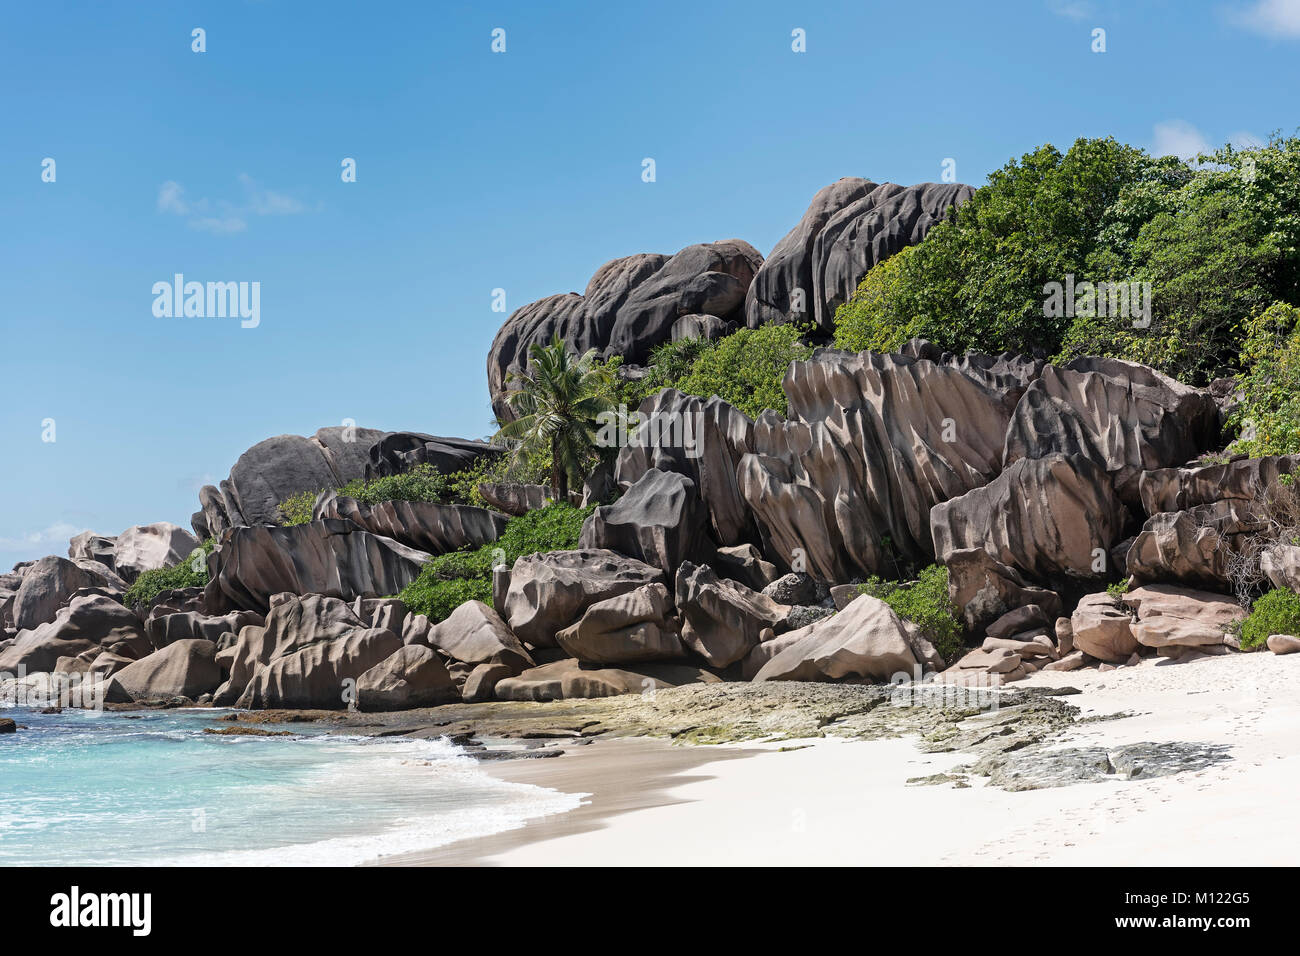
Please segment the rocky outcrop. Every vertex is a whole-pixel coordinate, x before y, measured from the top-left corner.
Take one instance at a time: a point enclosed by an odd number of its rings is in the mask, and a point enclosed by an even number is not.
[[[824,332],[832,334],[835,310],[852,295],[870,267],[924,238],[929,229],[944,218],[950,207],[958,206],[974,194],[972,187],[959,184],[922,183],[907,187],[857,178],[843,178],[819,191],[797,225],[773,248],[748,290],[745,307],[747,323],[752,329],[771,322],[812,321]]]
[[[221,681],[221,671],[215,660],[216,646],[210,641],[202,639],[185,639],[176,642],[120,669],[111,678],[134,699],[184,697],[194,699],[215,689]]]
[[[371,505],[327,491],[319,497],[313,508],[313,520],[343,519],[372,534],[388,538],[431,555],[438,555],[470,546],[477,547],[493,542],[504,532],[507,520],[504,515],[478,507],[420,501],[393,500]]]
[[[753,424],[746,415],[714,395],[706,401],[667,388],[644,400],[637,410],[642,424],[629,436],[616,461],[615,477],[621,488],[630,488],[652,469],[681,474],[691,479],[707,516],[711,537],[722,547],[760,540],[739,486],[736,468],[750,447]]]
[[[947,553],[944,561],[949,574],[949,598],[958,611],[967,630],[972,633],[981,633],[989,625],[1016,609],[1028,606],[1041,606],[1047,614],[1054,616],[1061,614],[1062,606],[1059,595],[1052,591],[1027,584],[1019,571],[998,561],[981,546]]]
[[[731,580],[720,578],[711,568],[686,562],[679,567],[675,580],[675,600],[682,617],[681,639],[684,644],[712,666],[721,668],[741,660],[758,644],[760,632],[767,628],[782,628],[792,609]]]
[[[503,454],[502,448],[483,441],[435,436],[413,432],[394,432],[381,435],[369,445],[364,470],[366,480],[403,473],[420,464],[432,465],[440,474],[449,475],[472,466],[481,458]],[[338,482],[337,488],[346,482]]]
[[[819,350],[810,361],[792,363],[784,381],[792,416],[788,422],[768,411],[754,424],[750,453],[743,456],[738,469],[740,491],[763,533],[765,557],[789,567],[800,557],[807,571],[825,582],[840,582],[877,573],[897,578],[896,561],[924,564],[932,560],[931,513],[933,506],[981,487],[999,473],[1005,429],[1023,388],[1009,380],[991,385],[989,376],[902,355]]]
[[[1059,367],[1048,365],[1022,397],[1006,433],[1004,467],[1021,460],[1044,458],[1056,453],[1087,458],[1110,475],[1119,498],[1135,511],[1142,504],[1138,481],[1143,471],[1165,468],[1187,461],[1211,446],[1219,435],[1219,411],[1209,391],[1186,386],[1143,365],[1115,359],[1084,357]]]
[[[670,331],[670,339],[674,342],[686,340],[715,340],[735,330],[734,323],[727,322],[715,315],[699,314],[681,316],[672,325]]]
[[[477,486],[477,490],[490,507],[507,515],[518,516],[545,506],[556,498],[553,489],[548,486],[522,483],[482,483]],[[580,507],[583,503],[583,495],[576,492],[569,492],[569,503]]]
[[[517,700],[548,701],[581,698],[597,698],[638,693],[650,693],[656,690],[692,683],[713,683],[720,679],[707,671],[684,664],[649,663],[616,668],[590,666],[573,659],[564,659],[526,671],[516,677],[501,680],[496,686],[497,700]]]
[[[887,604],[869,595],[862,595],[837,614],[782,637],[782,648],[758,670],[753,679],[759,682],[773,680],[818,681],[887,681],[900,674],[910,680],[920,676],[923,664],[914,654],[903,622]]]
[[[87,560],[96,562],[110,569],[114,568],[116,537],[98,535],[90,531],[84,531],[69,540],[68,558],[73,561]]]
[[[140,620],[135,613],[109,597],[93,593],[73,597],[70,603],[58,611],[53,619],[32,629],[19,631],[17,637],[0,654],[0,672],[13,674],[24,668],[29,673],[52,672],[60,657],[75,657],[88,651],[115,650],[134,659],[149,653],[152,647],[140,630]]]
[[[557,633],[575,621],[593,604],[655,582],[663,583],[662,571],[639,561],[602,548],[528,555],[517,559],[510,572],[509,583],[503,601],[503,616],[516,637],[534,647],[555,647]]]
[[[90,588],[103,588],[120,596],[124,583],[111,570],[95,562],[82,559],[77,563],[55,556],[46,556],[26,567],[18,582],[18,586],[12,597],[9,614],[14,628],[18,630],[30,629],[54,620],[57,612],[67,604],[79,590]]]
[[[664,584],[655,583],[597,603],[588,608],[578,622],[556,634],[558,645],[571,656],[586,664],[611,665],[680,658],[686,654],[674,625],[669,620],[673,603]]]
[[[188,557],[201,543],[198,538],[176,525],[166,522],[157,522],[153,524],[132,527],[122,532],[116,539],[113,558],[115,572],[128,582],[134,581],[141,573],[175,566]]]
[[[1123,604],[1137,616],[1131,629],[1134,639],[1143,646],[1159,648],[1173,646],[1202,648],[1225,645],[1229,626],[1245,617],[1247,612],[1228,595],[1167,585],[1150,585],[1132,589],[1123,595]]]
[[[1261,554],[1260,563],[1261,570],[1273,587],[1289,589],[1300,594],[1300,547],[1293,545],[1276,545]]]
[[[643,474],[618,501],[611,505],[597,507],[583,524],[579,547],[586,549],[606,549],[635,558],[664,572],[666,578],[674,576],[678,566],[698,551],[701,545],[703,517],[695,483],[685,475],[651,469]]]
[[[945,565],[955,552],[980,546],[1000,563],[1014,568],[1030,579],[1045,582],[1055,590],[1074,587],[1080,582],[1109,578],[1109,549],[1121,537],[1128,519],[1127,509],[1117,498],[1106,472],[1085,457],[1058,455],[1018,460],[987,485],[935,506],[931,512],[934,552]]]
[[[157,615],[151,614],[145,623],[145,632],[154,648],[161,649],[182,640],[206,640],[216,644],[225,634],[238,634],[244,626],[264,624],[263,617],[253,612],[237,611],[218,616],[206,615],[192,611]]]
[[[403,647],[400,637],[385,629],[367,629],[354,631],[333,640],[312,644],[282,656],[275,657],[257,669],[235,705],[242,708],[307,708],[340,709],[355,700],[356,683],[361,676]]]
[[[324,519],[289,527],[243,527],[233,529],[217,551],[208,557],[210,578],[205,594],[205,605],[210,611],[251,610],[263,612],[269,607],[272,594],[320,594],[346,599],[396,594],[419,575],[421,567],[431,556],[387,538],[369,533],[342,519]]]
[[[221,535],[229,527],[278,524],[281,519],[279,503],[297,494],[341,487],[351,480],[364,477],[372,446],[388,433],[373,429],[336,426],[319,429],[311,438],[294,435],[281,435],[258,442],[241,455],[220,487],[206,486],[199,492],[201,509],[191,520],[199,538]]]
[[[424,641],[452,660],[473,665],[504,665],[511,675],[536,665],[534,660],[494,609],[479,601],[468,601],[455,609],[447,618],[430,629]]]
[[[389,711],[434,706],[460,699],[460,693],[441,658],[430,647],[419,645],[404,646],[362,674],[356,685],[358,709],[362,711]]]
[[[1226,463],[1188,467],[1173,467],[1146,471],[1139,477],[1139,491],[1144,511],[1149,515],[1180,511],[1224,500],[1249,502],[1269,493],[1275,493],[1282,486],[1281,477],[1300,474],[1300,455],[1238,458]]]
[[[1098,592],[1083,597],[1070,618],[1074,647],[1096,659],[1114,664],[1125,663],[1140,646],[1132,631],[1133,621],[1132,614],[1124,605],[1119,597],[1108,592]]]
[[[674,255],[640,254],[610,261],[595,272],[582,296],[574,293],[552,296],[526,305],[512,313],[495,336],[487,362],[488,382],[494,410],[500,420],[507,421],[514,416],[506,401],[508,376],[526,370],[530,345],[546,345],[557,335],[579,354],[594,348],[604,357],[621,354],[628,363],[642,364],[654,346],[670,340],[674,324],[684,315],[707,314],[726,322],[741,318],[748,288],[763,258],[750,244],[734,239],[688,246]]]

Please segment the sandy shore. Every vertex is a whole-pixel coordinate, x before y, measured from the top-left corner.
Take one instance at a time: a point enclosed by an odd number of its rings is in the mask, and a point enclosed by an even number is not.
[[[1300,655],[1280,658],[1263,652],[1176,663],[1158,658],[1110,672],[1039,673],[1016,686],[1073,686],[1084,693],[1069,698],[1088,718],[1125,713],[1118,719],[1078,722],[1051,746],[1113,748],[1140,742],[1182,742],[1226,745],[1230,759],[1202,770],[1151,779],[1123,779],[1011,793],[972,776],[970,786],[907,784],[908,779],[944,773],[971,760],[970,753],[923,753],[913,739],[857,740],[814,738],[802,743],[693,747],[648,740],[597,741],[558,758],[484,765],[502,778],[591,795],[579,810],[529,823],[523,829],[384,860],[385,864],[619,865],[834,864],[1293,865],[1300,861],[1300,829],[1289,824],[1286,810],[1300,786]]]

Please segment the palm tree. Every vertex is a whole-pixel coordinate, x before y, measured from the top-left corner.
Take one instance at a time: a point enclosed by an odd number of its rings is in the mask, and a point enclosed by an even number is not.
[[[517,417],[497,431],[494,440],[510,444],[516,464],[531,454],[551,452],[551,484],[557,501],[567,501],[570,479],[583,480],[588,462],[595,452],[598,415],[614,407],[607,395],[610,383],[609,372],[595,366],[596,350],[592,348],[579,358],[570,352],[557,333],[549,345],[534,344],[530,348],[527,373],[512,373],[506,383],[513,385],[506,399]]]

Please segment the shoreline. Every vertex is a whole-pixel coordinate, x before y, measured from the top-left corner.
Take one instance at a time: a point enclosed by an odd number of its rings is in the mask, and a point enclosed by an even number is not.
[[[1300,660],[1255,653],[1178,663],[1155,658],[1109,672],[1041,672],[1018,684],[1026,689],[1078,687],[1079,720],[1047,745],[1045,756],[1081,749],[1112,754],[1139,744],[1195,744],[1221,753],[1215,762],[1163,776],[1113,774],[1103,780],[1017,791],[953,772],[972,763],[970,751],[925,752],[916,734],[876,739],[823,738],[686,747],[644,738],[599,740],[553,759],[484,764],[484,770],[500,778],[591,796],[574,810],[536,819],[514,830],[371,861],[379,865],[762,865],[766,864],[1071,865],[1289,865],[1300,853],[1300,833],[1279,816],[1276,796],[1300,786]],[[937,784],[917,781],[950,774]]]

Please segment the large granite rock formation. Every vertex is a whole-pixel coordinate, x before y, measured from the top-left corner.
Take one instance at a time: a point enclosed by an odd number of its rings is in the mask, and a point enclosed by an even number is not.
[[[792,608],[734,581],[721,578],[710,568],[685,562],[678,569],[675,580],[675,601],[683,620],[681,635],[682,642],[712,666],[721,668],[742,660],[759,641],[761,632],[767,628],[783,628]]]
[[[666,578],[672,578],[679,565],[697,552],[701,544],[703,516],[695,483],[685,475],[651,469],[643,474],[618,501],[611,505],[598,507],[585,521],[581,532],[580,547],[586,549],[608,549],[637,559],[663,571]]]
[[[172,567],[191,555],[201,543],[198,538],[176,525],[166,522],[157,522],[149,525],[135,526],[127,529],[116,537],[113,555],[113,567],[117,574],[128,582],[133,582],[142,572]]]
[[[747,290],[763,258],[750,244],[735,239],[689,246],[672,256],[641,254],[606,262],[592,277],[583,295],[574,293],[552,296],[524,306],[512,313],[495,336],[487,361],[488,381],[494,410],[502,421],[514,417],[505,399],[509,374],[527,369],[529,346],[549,343],[556,334],[580,354],[594,347],[602,356],[623,355],[629,363],[643,363],[654,346],[670,340],[676,320],[687,315],[710,315],[726,322],[742,317]]]
[[[685,664],[663,663],[630,664],[617,668],[586,665],[574,659],[563,659],[526,671],[516,677],[501,680],[496,686],[496,697],[500,700],[549,701],[580,698],[597,698],[635,693],[651,693],[656,690],[691,683],[716,683],[720,679],[706,670]]]
[[[357,681],[357,708],[362,711],[390,711],[435,706],[460,699],[460,693],[445,664],[432,648],[421,645],[408,645],[401,648],[363,673]]]
[[[843,178],[819,191],[795,228],[775,246],[750,285],[745,306],[747,323],[752,329],[771,322],[812,321],[826,333],[833,333],[835,309],[849,298],[872,266],[922,239],[933,225],[943,220],[949,208],[958,206],[974,194],[972,187],[960,184],[923,183],[905,187],[892,183],[878,184],[862,178]]]
[[[1121,537],[1128,520],[1127,510],[1117,497],[1105,471],[1086,457],[1056,454],[1043,458],[1018,460],[987,485],[934,506],[931,515],[934,551],[943,564],[956,552],[981,547],[995,560],[1055,589],[1073,589],[1082,582],[1110,578],[1109,551]]]
[[[217,688],[221,681],[221,671],[215,660],[217,646],[210,641],[201,639],[185,639],[173,643],[116,671],[111,679],[134,699],[183,697],[194,699]]]
[[[369,446],[364,472],[367,479],[403,473],[420,464],[430,464],[444,475],[449,475],[473,465],[480,457],[500,455],[503,449],[483,441],[435,436],[412,432],[395,432],[382,435]]]
[[[1140,506],[1139,479],[1144,470],[1165,468],[1185,462],[1212,446],[1219,434],[1219,410],[1209,391],[1186,386],[1143,365],[1115,359],[1084,357],[1060,367],[1048,365],[1022,397],[1006,433],[1004,467],[1023,459],[1043,458],[1054,453],[1082,456],[1101,466],[1111,476],[1120,499],[1135,510]]]
[[[90,531],[84,531],[69,540],[68,558],[73,561],[87,560],[94,561],[110,569],[114,568],[116,537],[98,535]]]
[[[932,506],[981,487],[999,473],[1006,429],[1032,364],[1020,376],[975,365],[966,368],[902,355],[819,350],[810,361],[792,363],[783,383],[792,409],[788,422],[768,411],[754,424],[750,453],[743,456],[738,468],[740,491],[763,532],[765,557],[789,568],[801,556],[807,572],[827,582],[839,582],[878,573],[896,578],[895,555],[906,562],[928,563],[933,554],[930,520]]]
[[[279,503],[297,494],[341,487],[349,481],[365,476],[371,447],[388,433],[375,429],[335,426],[320,429],[310,438],[294,435],[281,435],[258,442],[241,455],[220,487],[206,486],[199,491],[201,510],[192,517],[192,525],[199,538],[219,537],[230,527],[279,524],[280,518]]]
[[[52,672],[60,657],[76,657],[84,653],[111,650],[133,659],[149,654],[153,648],[142,633],[140,619],[135,613],[111,598],[100,594],[88,593],[73,597],[69,604],[57,611],[52,619],[32,629],[19,631],[16,637],[0,654],[0,673],[15,674],[21,667],[29,673]]]
[[[535,666],[534,660],[494,609],[479,601],[468,601],[458,607],[443,621],[430,628],[426,639],[427,643],[452,660],[473,665],[504,665],[512,675]]]
[[[982,546],[949,552],[944,560],[949,576],[949,597],[969,632],[977,634],[1012,611],[1029,606],[1041,607],[1048,616],[1055,617],[1061,614],[1063,604],[1056,592],[1027,584],[1020,572],[996,559]]]
[[[486,509],[469,506],[416,501],[394,500],[371,505],[328,491],[319,497],[313,508],[312,519],[343,519],[372,534],[392,539],[404,545],[432,555],[439,555],[469,546],[478,547],[496,540],[505,530],[506,516]]]
[[[367,629],[354,631],[330,641],[312,644],[271,660],[256,670],[236,705],[242,708],[307,708],[340,709],[355,701],[356,682],[367,672],[403,647],[400,637],[385,629]]]
[[[12,598],[10,613],[13,625],[17,630],[30,629],[53,620],[58,610],[64,607],[80,589],[101,588],[120,594],[125,587],[120,578],[103,565],[83,559],[75,562],[55,556],[46,556],[26,567]]]
[[[614,478],[622,488],[630,488],[652,469],[683,474],[692,480],[708,518],[711,538],[723,547],[759,541],[756,527],[740,491],[736,468],[750,447],[753,423],[745,414],[714,395],[706,401],[671,389],[664,389],[643,401],[638,410],[642,423],[618,454]]]
[[[403,545],[391,539],[363,531],[349,521],[330,518],[290,527],[244,527],[232,529],[219,550],[208,556],[210,579],[205,592],[205,606],[212,614],[244,609],[264,612],[270,605],[271,596],[283,592],[295,594],[320,594],[347,599],[396,594],[415,579],[430,555]]]
[[[510,570],[508,587],[503,600],[503,616],[516,636],[534,647],[556,647],[556,633],[575,622],[594,603],[664,580],[662,571],[635,559],[602,548],[529,555],[519,558]]]
[[[759,682],[773,680],[818,681],[887,681],[899,674],[910,680],[921,676],[925,663],[914,654],[905,624],[887,604],[869,595],[861,595],[839,613],[777,638],[782,646],[758,671],[753,679]]]
[[[655,660],[667,660],[684,657],[685,651],[669,617],[673,608],[671,596],[663,584],[655,583],[597,603],[588,608],[578,622],[557,633],[557,642],[566,653],[586,664],[615,665]]]

